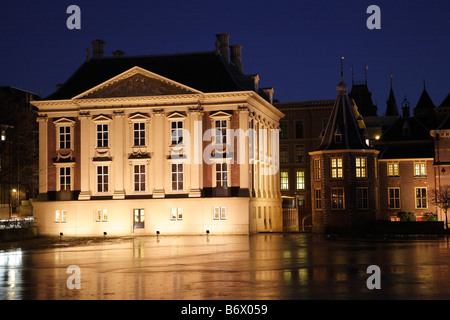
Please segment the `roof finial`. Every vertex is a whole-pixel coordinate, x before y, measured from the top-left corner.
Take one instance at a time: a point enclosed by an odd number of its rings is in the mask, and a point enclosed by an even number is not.
[[[341,59],[341,80],[343,80],[343,64],[344,56],[342,56]]]
[[[392,89],[393,85],[393,76],[391,71],[390,76],[390,86]]]

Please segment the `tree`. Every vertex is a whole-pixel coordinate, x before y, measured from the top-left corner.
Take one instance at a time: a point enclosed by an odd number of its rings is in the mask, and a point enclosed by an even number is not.
[[[447,212],[450,207],[450,186],[443,186],[436,189],[432,190],[433,201],[435,205],[444,211],[445,217],[445,227],[448,232],[448,223]]]

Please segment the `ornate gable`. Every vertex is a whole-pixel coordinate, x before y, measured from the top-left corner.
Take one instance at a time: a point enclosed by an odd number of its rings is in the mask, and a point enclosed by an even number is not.
[[[139,67],[133,67],[127,71],[91,89],[73,98],[76,99],[112,98],[123,97],[149,96],[162,95],[195,94],[201,92],[192,88],[163,77]]]

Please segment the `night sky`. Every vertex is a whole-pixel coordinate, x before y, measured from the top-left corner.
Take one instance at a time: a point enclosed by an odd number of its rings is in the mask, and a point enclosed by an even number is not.
[[[1,47],[0,52],[0,85],[9,85],[47,96],[55,90],[55,85],[66,81],[84,61],[87,47],[92,50],[91,41],[97,39],[105,41],[105,56],[112,56],[111,52],[119,49],[129,55],[166,54],[215,50],[216,33],[230,33],[230,44],[241,44],[245,74],[260,74],[260,87],[274,87],[275,98],[281,101],[298,101],[335,98],[340,74],[340,57],[344,56],[344,79],[351,89],[351,69],[353,64],[355,80],[364,80],[364,67],[368,64],[368,85],[381,116],[384,112],[389,92],[390,75],[392,71],[395,95],[399,106],[405,94],[414,108],[423,89],[423,80],[435,105],[439,105],[450,91],[450,0],[436,1],[355,1],[245,1],[150,1],[48,1],[0,0]],[[81,8],[81,30],[70,30],[66,27],[67,7],[74,4]],[[381,8],[381,30],[369,30],[365,24],[370,15],[365,10],[373,3]]]

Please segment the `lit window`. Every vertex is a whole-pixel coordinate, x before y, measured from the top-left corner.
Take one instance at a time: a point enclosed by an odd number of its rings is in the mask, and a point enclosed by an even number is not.
[[[183,220],[183,208],[171,208],[170,213],[171,211],[171,220],[174,221],[179,221]]]
[[[134,165],[134,191],[145,191],[145,165]]]
[[[227,187],[227,178],[228,174],[227,167],[227,163],[216,163],[216,187],[225,188]]]
[[[297,190],[300,190],[305,189],[305,175],[304,171],[297,171],[296,174],[296,184]]]
[[[60,210],[56,210],[55,213],[55,222],[59,223],[60,221],[61,223],[61,212]]]
[[[416,202],[416,209],[426,209],[427,207],[427,188],[416,188],[416,196],[415,194]]]
[[[388,176],[390,177],[394,177],[399,176],[399,163],[397,162],[393,163],[388,163]]]
[[[184,187],[183,184],[183,164],[172,164],[171,168],[172,180],[172,190],[175,191],[182,191]]]
[[[109,125],[107,124],[98,124],[97,127],[97,147],[102,148],[107,148],[109,144],[108,140],[109,130]]]
[[[214,207],[213,215],[213,219],[216,220],[226,220],[226,207]]]
[[[107,222],[108,220],[108,210],[106,209],[97,209],[96,212],[96,222]]]
[[[356,172],[356,177],[359,178],[366,178],[367,176],[367,166],[366,168],[367,162],[366,157],[357,157],[355,158]]]
[[[280,174],[281,178],[281,190],[287,190],[289,189],[289,185],[288,172],[284,171],[283,170]]]
[[[417,176],[426,176],[426,163],[424,162],[415,162],[414,165],[414,175]]]
[[[388,192],[389,200],[388,198],[389,204],[389,208],[392,209],[400,209],[400,188],[388,188]]]
[[[109,190],[108,186],[109,188],[108,166],[98,166],[97,169],[97,191],[100,192],[108,192]]]
[[[315,206],[316,210],[321,210],[322,208],[322,197],[321,190],[320,188],[316,188],[314,193],[315,195]]]
[[[61,210],[61,221],[62,223],[66,223],[66,217],[67,211],[65,210]]]
[[[368,188],[364,187],[359,187],[361,188],[356,188],[357,204],[357,209],[368,209]]]
[[[334,178],[342,178],[343,176],[343,159],[341,158],[331,158],[331,177]]]
[[[145,122],[139,122],[133,124],[134,134],[134,146],[145,146]]]
[[[345,208],[344,201],[344,189],[342,188],[331,188],[331,199],[332,209],[335,210],[343,209]]]

